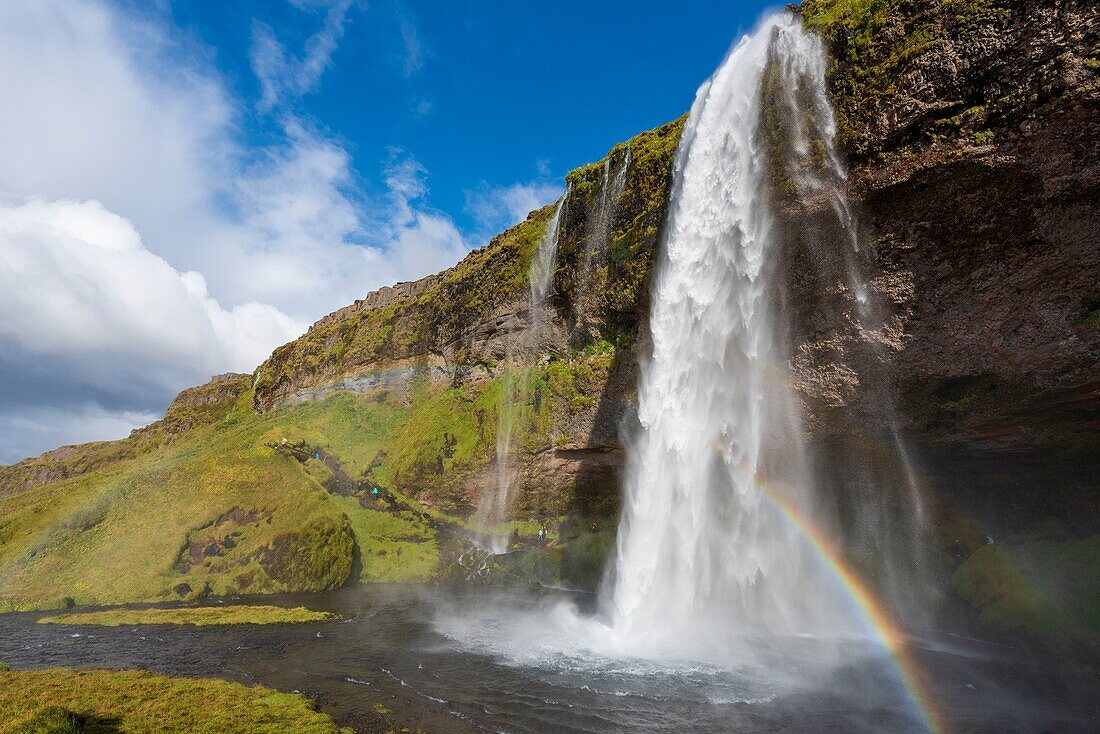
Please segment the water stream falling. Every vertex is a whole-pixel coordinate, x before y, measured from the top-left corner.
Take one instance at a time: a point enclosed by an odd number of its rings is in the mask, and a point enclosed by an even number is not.
[[[777,268],[786,237],[777,215],[780,191],[803,201],[815,199],[832,209],[853,253],[843,253],[857,315],[866,295],[852,256],[858,244],[855,223],[841,186],[845,173],[833,145],[835,124],[825,87],[825,59],[820,42],[787,13],[773,17],[735,46],[710,80],[699,89],[677,153],[668,219],[656,277],[651,315],[652,359],[643,361],[639,389],[640,430],[629,452],[615,564],[602,589],[602,614],[614,631],[636,637],[739,632],[837,632],[856,627],[850,607],[818,561],[801,524],[829,521],[820,505],[811,458],[803,442],[799,404],[789,376],[787,334],[789,323]]]
[[[574,301],[577,329],[581,342],[587,341],[592,335],[593,327],[588,322],[586,298],[590,287],[593,262],[600,247],[606,249],[610,243],[611,230],[619,199],[625,188],[627,176],[632,159],[632,151],[629,144],[613,177],[611,175],[613,155],[609,155],[604,161],[601,176],[600,193],[595,205],[594,211],[590,212],[590,222],[586,236],[580,274],[574,296]]]
[[[552,283],[556,261],[562,214],[570,193],[569,187],[559,200],[542,236],[530,266],[528,307],[529,321],[517,344],[510,344],[501,379],[502,389],[498,409],[498,424],[496,436],[496,491],[483,494],[478,506],[477,525],[484,533],[483,548],[492,554],[504,553],[508,547],[508,522],[515,488],[516,470],[513,459],[515,431],[519,410],[526,402],[527,397],[522,376],[513,370],[513,361],[524,359],[529,351],[538,347],[546,316],[545,305]]]

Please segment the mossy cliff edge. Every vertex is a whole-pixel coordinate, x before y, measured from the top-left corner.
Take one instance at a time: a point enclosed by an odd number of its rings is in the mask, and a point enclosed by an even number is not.
[[[0,470],[0,606],[25,607],[250,592],[331,588],[353,580],[420,580],[444,575],[480,493],[495,488],[495,439],[504,390],[524,396],[516,412],[520,540],[548,521],[556,534],[549,567],[517,554],[514,572],[592,585],[613,535],[624,438],[632,427],[638,354],[644,351],[651,269],[665,211],[681,119],[615,146],[605,159],[572,172],[562,215],[558,260],[538,344],[529,344],[528,270],[553,208],[540,209],[444,273],[383,289],[321,320],[299,339],[278,349],[252,376],[229,376],[196,391],[210,402],[174,404],[164,420],[122,441],[69,447]],[[807,0],[797,11],[826,42],[840,143],[850,163],[849,195],[859,206],[871,300],[881,316],[881,329],[862,329],[834,257],[839,236],[826,213],[804,204],[784,208],[792,246],[783,256],[791,323],[791,370],[816,441],[873,441],[895,421],[923,453],[924,479],[941,511],[935,533],[947,545],[960,533],[972,548],[985,534],[1030,544],[1043,517],[1058,525],[1066,541],[1097,533],[1096,414],[1100,408],[1100,247],[1100,13],[1091,1],[1008,2],[1004,0]],[[956,580],[963,599],[986,599],[967,586],[968,572]],[[1006,457],[1022,466],[1015,475],[994,468]],[[622,191],[604,195],[625,165]],[[893,396],[890,416],[881,411],[884,395]],[[1045,469],[1037,455],[1062,457]]]

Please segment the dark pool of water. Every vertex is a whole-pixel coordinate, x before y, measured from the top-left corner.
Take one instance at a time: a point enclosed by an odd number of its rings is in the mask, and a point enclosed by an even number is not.
[[[310,694],[338,721],[365,733],[408,725],[431,732],[926,732],[928,719],[911,701],[891,660],[866,641],[828,642],[797,638],[759,648],[751,657],[704,664],[609,655],[598,639],[588,644],[569,639],[575,628],[554,618],[564,606],[578,604],[583,625],[585,601],[549,592],[447,591],[437,588],[371,586],[318,595],[267,597],[242,602],[299,605],[339,612],[342,621],[300,625],[199,628],[159,626],[110,628],[34,624],[39,614],[0,614],[0,660],[16,668],[69,667],[142,668],[175,675],[216,676]],[[1014,648],[945,636],[914,644],[912,655],[926,675],[928,696],[951,732],[1100,732],[1100,694],[1095,673],[1084,673],[1068,663]]]

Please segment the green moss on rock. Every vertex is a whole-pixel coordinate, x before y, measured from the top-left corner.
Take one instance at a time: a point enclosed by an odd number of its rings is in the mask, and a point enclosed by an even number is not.
[[[346,582],[351,572],[354,541],[346,519],[342,522],[325,519],[311,523],[303,528],[277,535],[268,547],[261,552],[259,558],[260,564],[270,577],[287,588],[305,591],[320,591],[339,587]]]
[[[222,680],[179,678],[136,671],[80,670],[50,669],[41,671],[0,672],[0,734],[69,734],[73,732],[157,732],[163,734],[222,734],[226,732],[295,732],[299,734],[351,734],[351,730],[338,728],[330,717],[317,711],[314,703],[303,695],[279,692],[262,686],[247,686]]]
[[[838,142],[855,162],[875,160],[898,168],[906,155],[918,155],[918,167],[933,145],[940,148],[929,160],[943,158],[949,150],[987,144],[1014,132],[1017,125],[1041,108],[1069,95],[1087,92],[1087,65],[1083,47],[1065,54],[1064,28],[1087,23],[1087,8],[1076,2],[1055,8],[997,0],[804,0],[799,10],[807,26],[823,37],[833,62],[830,78],[838,123]],[[1039,41],[1036,33],[1051,33],[1049,41]]]

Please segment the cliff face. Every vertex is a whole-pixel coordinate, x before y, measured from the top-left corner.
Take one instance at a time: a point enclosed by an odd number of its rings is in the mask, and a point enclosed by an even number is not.
[[[976,448],[1026,450],[1038,447],[1079,447],[1089,442],[1097,426],[1100,332],[1097,326],[1100,214],[1100,11],[1090,2],[805,2],[801,12],[827,38],[835,64],[831,75],[840,136],[852,161],[851,190],[860,201],[868,236],[876,248],[882,291],[893,304],[897,320],[892,359],[903,427],[927,440]]]

